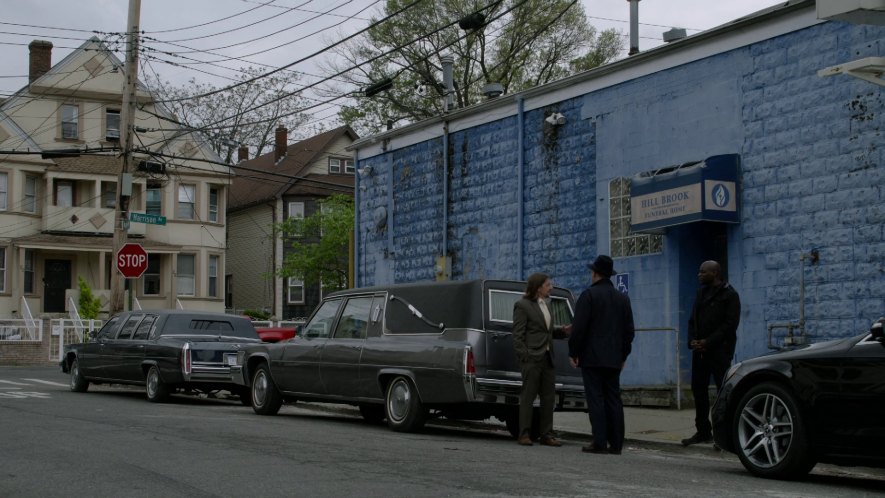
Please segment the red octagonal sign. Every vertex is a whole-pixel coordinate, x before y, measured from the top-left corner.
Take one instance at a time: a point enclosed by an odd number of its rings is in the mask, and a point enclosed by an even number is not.
[[[117,261],[117,268],[125,278],[138,278],[146,271],[148,264],[147,257],[147,253],[140,244],[131,243],[127,243],[118,251],[116,259]]]

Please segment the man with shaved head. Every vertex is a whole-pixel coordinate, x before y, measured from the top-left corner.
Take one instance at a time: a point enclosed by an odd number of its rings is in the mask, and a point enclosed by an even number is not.
[[[713,261],[705,261],[700,267],[698,278],[700,284],[689,319],[688,328],[689,347],[692,351],[692,392],[694,397],[696,414],[695,418],[696,432],[692,437],[682,440],[682,444],[686,446],[694,444],[712,442],[712,428],[709,416],[710,407],[709,392],[710,377],[720,389],[724,376],[731,363],[734,354],[736,342],[736,332],[740,317],[740,302],[738,294],[730,284],[723,279],[720,263]]]

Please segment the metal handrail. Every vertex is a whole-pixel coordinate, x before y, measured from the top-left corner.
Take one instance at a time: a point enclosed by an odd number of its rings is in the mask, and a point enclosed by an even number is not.
[[[678,327],[654,327],[650,328],[634,328],[635,332],[675,332],[675,353],[676,375],[676,398],[677,410],[681,410],[681,402],[682,398],[681,385],[681,361],[680,348],[679,331]]]

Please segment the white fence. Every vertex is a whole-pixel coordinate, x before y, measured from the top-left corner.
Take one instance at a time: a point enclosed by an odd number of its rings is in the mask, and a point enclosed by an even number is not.
[[[51,319],[50,323],[51,337],[49,351],[49,361],[59,361],[62,357],[65,344],[83,342],[87,338],[89,332],[99,330],[103,322],[100,320],[82,320],[79,324],[76,320],[66,319]]]
[[[0,319],[0,341],[34,341],[38,342],[42,341],[42,320],[28,319]]]

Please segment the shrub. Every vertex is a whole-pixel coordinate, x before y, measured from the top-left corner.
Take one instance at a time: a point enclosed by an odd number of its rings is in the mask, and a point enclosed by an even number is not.
[[[101,308],[101,300],[93,295],[91,289],[86,282],[81,276],[78,276],[78,282],[80,294],[79,297],[79,313],[82,319],[97,319]]]

